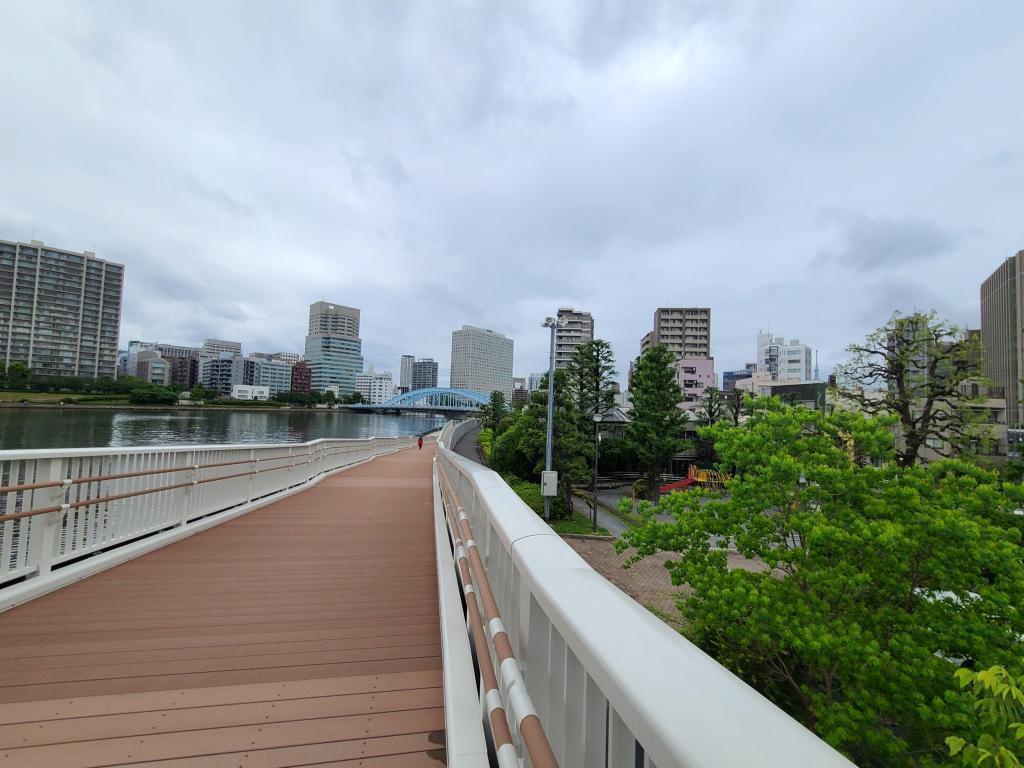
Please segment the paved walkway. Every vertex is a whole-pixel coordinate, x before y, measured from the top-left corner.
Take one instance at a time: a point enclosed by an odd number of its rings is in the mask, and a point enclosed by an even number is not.
[[[456,453],[468,459],[477,463],[483,464],[483,457],[481,456],[477,440],[480,431],[480,427],[475,427],[468,432],[460,439],[456,443],[452,450]]]
[[[0,767],[53,768],[115,765],[220,768],[292,766],[439,766],[445,763],[443,700],[431,492],[432,444],[377,459],[329,478],[313,488],[0,614]]]

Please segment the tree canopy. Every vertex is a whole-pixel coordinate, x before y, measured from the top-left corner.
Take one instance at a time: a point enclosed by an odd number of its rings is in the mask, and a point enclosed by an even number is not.
[[[649,497],[656,498],[660,474],[685,444],[684,432],[688,417],[679,407],[682,397],[673,366],[674,356],[664,345],[653,345],[641,356],[635,368],[630,394],[633,407],[628,428],[628,439],[647,475]]]
[[[681,553],[668,567],[674,584],[686,584],[692,593],[679,602],[688,637],[862,766],[915,766],[949,764],[944,739],[963,725],[971,704],[949,684],[958,665],[1000,665],[1019,670],[1024,660],[1024,566],[1018,510],[1024,491],[973,464],[947,459],[925,466],[901,466],[895,453],[891,418],[873,419],[844,410],[828,414],[760,398],[752,402],[751,416],[740,428],[724,421],[700,431],[714,440],[722,465],[738,469],[724,496],[707,501],[681,492],[662,498],[657,510],[672,515],[673,523],[658,523],[645,503],[645,523],[627,531],[619,547],[635,547],[638,558],[663,550]],[[735,547],[732,563],[725,547]]]

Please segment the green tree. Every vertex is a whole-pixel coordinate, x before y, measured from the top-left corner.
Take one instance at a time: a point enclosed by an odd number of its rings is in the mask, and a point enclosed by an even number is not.
[[[164,405],[177,403],[178,399],[178,395],[174,392],[163,387],[149,385],[145,387],[132,390],[129,394],[129,401],[131,404],[154,405]]]
[[[481,408],[481,414],[484,427],[490,429],[492,433],[497,434],[499,425],[502,420],[508,412],[504,395],[502,391],[496,390],[491,393],[489,403]]]
[[[739,426],[743,416],[749,415],[749,408],[747,405],[749,398],[748,394],[742,390],[735,388],[723,393],[723,400],[727,416],[732,422],[734,426]]]
[[[10,389],[17,390],[24,390],[30,388],[32,381],[32,375],[30,369],[25,365],[21,363],[12,363],[7,369],[7,385]]]
[[[943,738],[965,705],[949,692],[950,675],[961,660],[983,665],[1020,663],[1024,618],[1024,565],[1015,515],[1024,492],[975,465],[955,460],[903,467],[895,461],[891,419],[871,419],[844,410],[829,414],[761,399],[741,429],[723,421],[708,429],[724,464],[737,466],[740,474],[727,484],[728,496],[705,503],[682,492],[663,497],[658,509],[673,516],[673,523],[660,523],[648,514],[643,524],[626,532],[621,547],[636,547],[640,557],[662,550],[680,552],[680,558],[667,564],[674,584],[688,584],[693,593],[679,603],[689,638],[862,766],[917,767],[920,755],[942,756]],[[746,568],[730,567],[726,549],[730,544],[746,559]]]
[[[320,394],[320,402],[329,405],[333,405],[337,400],[337,396],[333,390],[326,390]]]
[[[902,466],[920,462],[924,449],[930,444],[941,455],[958,455],[967,445],[984,437],[988,430],[973,423],[968,405],[978,400],[964,385],[979,377],[980,343],[976,337],[963,334],[957,326],[938,319],[934,312],[905,315],[896,312],[886,325],[871,333],[864,342],[847,347],[853,357],[837,368],[839,397],[869,415],[892,415],[898,418],[900,441],[897,459]]]
[[[956,679],[962,688],[969,688],[972,695],[976,734],[971,735],[973,742],[958,736],[947,737],[946,742],[952,756],[959,756],[961,766],[968,768],[987,766],[994,768],[1019,768],[1024,751],[1024,675],[1016,679],[1004,668],[997,665],[977,673],[969,669],[956,670]]]
[[[577,408],[581,422],[580,429],[584,434],[589,431],[593,433],[592,499],[596,499],[600,418],[614,407],[615,384],[614,379],[617,373],[611,344],[602,339],[597,339],[578,346],[567,368],[567,379],[569,388],[575,396]],[[596,503],[592,508],[592,528],[596,531],[597,526]]]
[[[703,426],[712,426],[719,421],[726,417],[726,402],[723,393],[715,387],[707,387],[704,391],[702,399],[695,415],[698,423]]]
[[[628,438],[636,453],[640,464],[647,476],[649,498],[656,499],[658,494],[659,475],[685,443],[684,432],[688,417],[679,407],[682,397],[673,366],[674,357],[667,348],[659,344],[651,347],[641,356],[634,370],[633,384],[630,392],[632,408],[628,430]]]

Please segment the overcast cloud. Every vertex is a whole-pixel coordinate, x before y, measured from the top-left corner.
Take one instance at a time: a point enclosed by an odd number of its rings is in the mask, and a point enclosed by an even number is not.
[[[122,344],[134,338],[193,344],[208,336],[242,340],[246,351],[302,350],[309,302],[322,299],[360,307],[366,363],[396,372],[401,353],[435,357],[447,379],[451,330],[470,322],[513,337],[516,376],[547,367],[544,317],[563,304],[593,311],[598,335],[612,341],[623,374],[658,306],[710,305],[717,370],[736,368],[751,360],[759,328],[798,338],[819,349],[823,370],[842,359],[844,346],[883,323],[894,309],[933,308],[954,322],[977,326],[979,282],[1024,245],[1024,4],[1017,2],[613,2],[181,2],[0,0],[0,179],[0,239],[38,239],[127,264]]]

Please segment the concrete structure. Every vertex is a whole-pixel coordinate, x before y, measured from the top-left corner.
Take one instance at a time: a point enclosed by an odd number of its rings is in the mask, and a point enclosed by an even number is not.
[[[411,370],[411,377],[408,391],[437,387],[438,383],[438,363],[430,358],[425,358],[413,362]]]
[[[78,253],[50,247],[37,240],[27,243],[0,240],[0,361],[6,366],[16,363],[24,364],[36,375],[87,377],[114,377],[116,372],[124,273],[124,265],[99,259],[90,251]]]
[[[244,384],[245,361],[241,356],[228,353],[223,353],[216,357],[202,357],[199,361],[199,383],[205,388],[214,390],[222,396],[230,396],[233,385]]]
[[[773,381],[812,381],[813,369],[813,349],[796,339],[786,342],[783,336],[774,337],[768,333],[760,332],[757,338],[757,371],[765,374]]]
[[[292,378],[293,364],[280,360],[272,359],[258,361],[255,383],[268,388],[270,397],[292,389]]]
[[[723,372],[722,377],[722,391],[728,391],[733,390],[737,382],[744,379],[750,378],[756,373],[757,367],[757,363],[747,363],[744,369],[740,370],[728,371]]]
[[[361,395],[365,404],[379,404],[391,399],[393,388],[392,376],[390,372],[378,373],[368,372],[359,374],[356,378],[355,391]]]
[[[576,310],[571,307],[560,307],[557,313],[558,325],[555,330],[555,369],[565,369],[573,358],[578,347],[594,339],[594,323],[591,313]]]
[[[982,283],[980,292],[981,312],[981,337],[983,348],[983,373],[996,385],[1004,390],[1009,427],[1015,428],[1024,423],[1024,400],[1021,396],[1020,378],[1024,373],[1024,313],[1021,306],[1024,301],[1024,249],[1007,259]]]
[[[674,307],[655,309],[652,331],[644,336],[641,341],[641,355],[652,346],[660,344],[666,347],[678,358],[711,358],[711,309],[707,307]]]
[[[452,332],[451,387],[468,389],[489,394],[494,391],[501,391],[508,402],[512,398],[513,340],[499,333],[469,325],[463,325],[462,329]]]
[[[398,386],[405,392],[411,391],[412,383],[412,368],[415,358],[413,355],[402,355],[400,362],[400,370]]]
[[[701,358],[690,357],[678,359],[675,364],[676,380],[683,392],[683,400],[680,406],[685,410],[696,410],[702,399],[707,388],[717,386],[717,378],[714,368],[714,359],[709,357]]]
[[[160,352],[156,350],[145,350],[138,353],[136,361],[136,375],[151,384],[159,386],[167,386],[171,384],[171,362],[161,356]]]
[[[528,400],[529,396],[529,391],[526,384],[526,379],[521,377],[513,377],[513,385],[511,403],[514,406],[525,404]]]
[[[231,398],[237,400],[252,400],[264,401],[268,400],[270,395],[269,388],[265,386],[236,384],[232,386],[230,393]]]
[[[307,362],[301,360],[292,366],[291,373],[291,383],[290,387],[291,391],[301,393],[309,393],[311,390],[311,369]]]
[[[311,390],[319,392],[326,391],[329,386],[336,386],[342,395],[355,392],[356,378],[363,369],[363,360],[359,335],[360,309],[321,301],[310,304],[308,332],[305,343],[305,358],[311,368]]]
[[[202,346],[201,354],[205,356],[217,357],[223,354],[241,355],[242,351],[242,347],[241,342],[216,339],[205,339]]]
[[[176,357],[170,359],[171,373],[171,384],[179,387],[183,390],[187,391],[194,387],[198,382],[199,360],[198,353],[188,357]]]
[[[529,392],[536,391],[540,389],[541,382],[547,374],[545,371],[541,373],[530,373],[527,378],[527,388]]]

